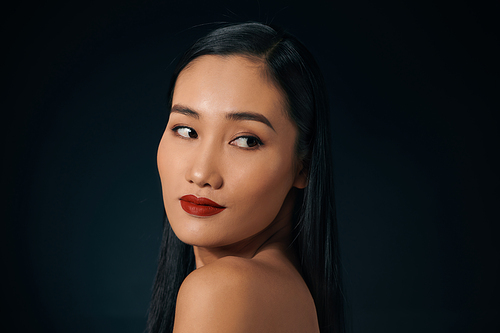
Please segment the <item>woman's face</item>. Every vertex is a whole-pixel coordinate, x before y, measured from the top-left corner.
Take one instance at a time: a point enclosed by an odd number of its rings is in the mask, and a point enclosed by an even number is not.
[[[292,186],[303,188],[306,182],[295,155],[296,128],[286,115],[284,99],[281,93],[265,74],[263,63],[240,56],[224,56],[206,55],[196,59],[180,73],[175,86],[170,117],[158,150],[158,165],[167,217],[176,235],[185,243],[205,247],[216,247],[234,244],[254,236],[279,219],[285,214],[280,210]]]

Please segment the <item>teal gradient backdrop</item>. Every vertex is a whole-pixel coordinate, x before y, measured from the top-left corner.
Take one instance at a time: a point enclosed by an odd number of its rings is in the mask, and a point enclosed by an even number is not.
[[[4,95],[2,113],[4,128],[2,189],[6,191],[2,236],[4,323],[15,332],[140,332],[144,329],[161,234],[163,208],[156,166],[156,148],[166,122],[166,91],[173,64],[190,43],[214,26],[212,22],[260,21],[282,25],[308,45],[323,69],[330,93],[334,147],[336,192],[343,264],[353,332],[499,332],[499,314],[498,176],[498,42],[494,17],[499,5],[487,8],[459,1],[450,6],[443,2],[397,2],[253,1],[237,4],[233,1],[131,1],[22,3],[6,6],[2,23]]]

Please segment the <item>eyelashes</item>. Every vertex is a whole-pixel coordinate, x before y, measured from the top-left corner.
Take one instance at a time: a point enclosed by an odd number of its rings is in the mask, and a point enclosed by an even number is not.
[[[258,138],[254,136],[240,136],[230,142],[230,144],[243,148],[257,148],[263,145],[262,141]]]
[[[197,132],[193,129],[189,127],[183,126],[175,126],[172,130],[173,132],[182,137],[187,139],[191,138],[194,139],[198,137],[198,136]]]
[[[264,145],[262,141],[256,136],[250,135],[243,135],[236,138],[230,141],[229,144],[235,146],[245,149],[258,149],[259,147]],[[185,139],[194,139],[198,138],[197,132],[192,128],[185,126],[174,126],[172,129],[175,135]]]

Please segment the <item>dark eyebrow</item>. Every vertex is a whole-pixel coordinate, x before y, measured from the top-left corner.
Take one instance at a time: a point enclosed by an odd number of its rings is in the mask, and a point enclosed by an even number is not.
[[[231,120],[239,121],[246,120],[257,121],[263,123],[269,127],[276,132],[274,128],[268,119],[263,115],[259,113],[253,112],[231,112],[226,115],[226,119]],[[196,111],[182,105],[177,104],[172,107],[171,112],[175,112],[198,119],[200,118],[200,114]]]
[[[199,113],[193,110],[181,105],[180,105],[177,104],[172,107],[171,112],[175,112],[178,113],[195,118],[195,119],[199,119],[200,117]]]
[[[226,115],[226,118],[230,120],[238,120],[236,121],[246,120],[257,121],[263,123],[268,126],[274,131],[276,132],[269,120],[263,115],[258,113],[252,112],[231,112]]]

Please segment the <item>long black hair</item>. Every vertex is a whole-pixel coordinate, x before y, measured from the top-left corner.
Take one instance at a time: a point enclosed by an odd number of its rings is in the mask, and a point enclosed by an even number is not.
[[[297,155],[301,160],[307,173],[308,185],[296,197],[292,236],[292,246],[300,262],[302,275],[315,301],[320,331],[340,333],[344,332],[344,298],[341,280],[340,260],[338,247],[336,213],[334,200],[331,143],[329,132],[328,105],[325,84],[321,73],[312,55],[296,38],[279,28],[259,23],[244,23],[225,26],[217,29],[197,41],[183,55],[174,71],[170,86],[168,111],[170,111],[173,92],[178,75],[191,61],[203,55],[218,55],[222,56],[239,55],[262,59],[266,65],[268,74],[282,91],[286,99],[288,115],[298,127]],[[154,286],[148,321],[148,333],[172,332],[176,300],[178,291],[183,280],[196,267],[192,247],[181,242],[173,232],[167,220],[165,219],[158,269]]]

